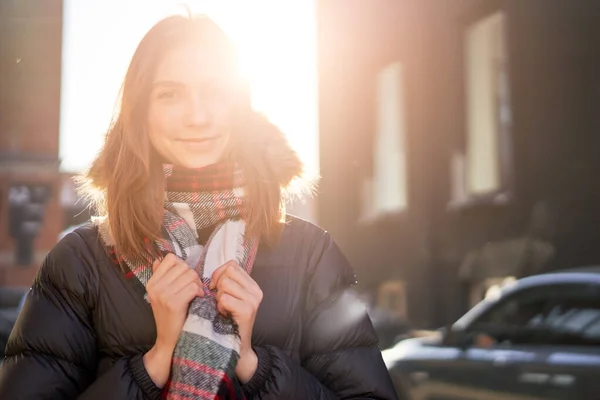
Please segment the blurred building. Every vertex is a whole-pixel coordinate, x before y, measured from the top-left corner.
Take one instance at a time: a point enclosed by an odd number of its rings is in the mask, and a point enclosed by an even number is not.
[[[320,162],[322,179],[316,204],[296,204],[294,211],[310,214],[335,237],[357,271],[361,289],[370,294],[374,304],[419,327],[432,327],[451,321],[494,285],[536,272],[600,263],[600,191],[596,182],[600,158],[595,156],[599,148],[600,66],[600,2],[593,0],[326,0],[318,3],[319,32]],[[29,284],[40,262],[63,229],[88,217],[73,205],[71,177],[59,174],[59,125],[62,5],[60,0],[3,0],[0,9],[0,286]]]
[[[41,261],[49,249],[55,244],[58,233],[62,230],[63,216],[59,201],[61,186],[61,177],[59,173],[59,120],[61,53],[61,27],[62,17],[61,0],[3,0],[0,4],[0,222],[0,286],[29,285]]]
[[[357,271],[360,288],[374,293],[375,303],[405,317],[418,327],[436,327],[452,321],[496,284],[538,272],[600,263],[600,157],[596,156],[600,148],[600,2],[593,0],[468,0],[454,1],[432,0],[374,1],[332,0],[319,2],[320,143],[322,180],[318,200],[318,222],[332,233]]]

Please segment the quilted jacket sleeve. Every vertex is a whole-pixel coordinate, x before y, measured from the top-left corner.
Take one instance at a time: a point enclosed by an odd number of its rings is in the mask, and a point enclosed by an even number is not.
[[[303,338],[301,348],[302,363],[291,360],[281,349],[270,346],[255,349],[259,358],[259,366],[254,378],[243,388],[250,399],[376,399],[387,400],[398,399],[383,361],[375,332],[364,307],[351,288],[355,281],[353,272],[344,256],[328,234],[324,233],[314,249],[307,279]]]
[[[118,399],[133,399],[160,398],[160,389],[156,388],[146,372],[140,355],[118,360],[102,377],[95,376],[98,357],[95,334],[91,315],[94,305],[98,283],[89,252],[82,251],[86,246],[82,238],[76,233],[72,233],[59,242],[46,258],[36,277],[8,342],[5,359],[0,368],[0,399]]]

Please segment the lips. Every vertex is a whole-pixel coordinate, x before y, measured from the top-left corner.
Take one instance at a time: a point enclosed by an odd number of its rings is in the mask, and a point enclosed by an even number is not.
[[[200,154],[206,154],[211,152],[217,148],[220,141],[218,140],[222,137],[219,135],[214,135],[212,136],[207,136],[191,138],[184,138],[176,139],[176,141],[179,145],[183,149],[188,152]]]
[[[175,139],[178,141],[186,143],[202,143],[210,141],[218,138],[218,136],[210,136],[210,137],[190,138]]]

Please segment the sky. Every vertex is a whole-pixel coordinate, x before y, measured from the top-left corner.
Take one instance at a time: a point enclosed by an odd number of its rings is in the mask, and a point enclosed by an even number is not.
[[[238,46],[243,69],[252,84],[254,107],[265,114],[288,135],[289,140],[311,171],[318,173],[318,139],[316,41],[316,13],[314,0],[195,0],[185,1],[157,0],[64,0],[64,6],[60,138],[61,169],[66,172],[79,172],[87,168],[100,149],[114,110],[119,89],[130,59],[138,43],[147,30],[160,19],[179,10],[181,4],[186,4],[195,12],[207,14],[221,25]]]

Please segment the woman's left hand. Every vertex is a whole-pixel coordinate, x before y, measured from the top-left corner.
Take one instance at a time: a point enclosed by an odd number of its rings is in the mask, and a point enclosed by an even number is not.
[[[224,315],[231,315],[238,326],[241,341],[240,354],[240,359],[236,368],[236,374],[241,383],[247,383],[252,377],[256,371],[258,363],[257,357],[251,346],[251,337],[256,314],[263,297],[262,291],[256,282],[251,278],[249,274],[234,261],[229,261],[213,272],[209,289],[217,289],[216,299],[218,311]]]

